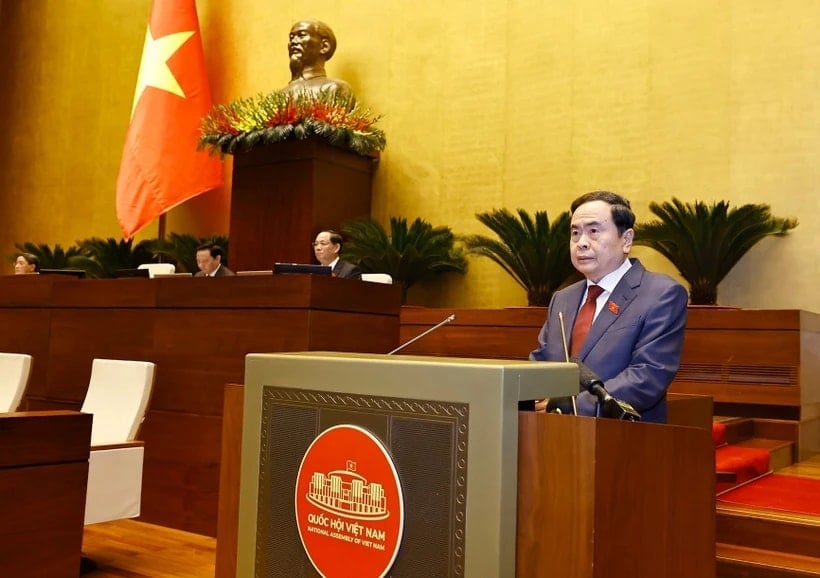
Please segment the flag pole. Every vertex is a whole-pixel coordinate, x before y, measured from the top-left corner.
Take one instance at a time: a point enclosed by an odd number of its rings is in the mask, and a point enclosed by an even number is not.
[[[166,213],[164,212],[159,215],[158,220],[158,238],[161,242],[165,237],[166,227]]]
[[[166,223],[166,213],[164,212],[159,215],[158,220],[158,245],[162,247],[161,242],[165,239]],[[164,254],[160,251],[157,256],[159,264],[164,262]]]

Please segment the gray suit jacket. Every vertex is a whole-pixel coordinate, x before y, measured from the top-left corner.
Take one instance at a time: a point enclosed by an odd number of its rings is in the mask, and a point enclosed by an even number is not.
[[[684,287],[666,275],[648,272],[637,259],[631,259],[632,266],[618,284],[592,326],[578,358],[595,372],[603,381],[607,390],[615,397],[631,404],[642,415],[642,421],[666,422],[666,392],[679,367],[687,315],[688,294]],[[555,293],[550,302],[547,320],[538,337],[540,346],[530,354],[530,359],[545,361],[564,361],[565,357],[558,314],[562,312],[568,341],[587,281],[581,281]],[[578,412],[582,415],[595,415],[595,397],[584,391],[577,398]]]

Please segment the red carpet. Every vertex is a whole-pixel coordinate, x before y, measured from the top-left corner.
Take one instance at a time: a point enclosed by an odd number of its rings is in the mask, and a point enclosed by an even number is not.
[[[723,494],[718,498],[718,502],[725,502],[740,505],[810,515],[820,516],[820,479],[772,474],[741,487]]]
[[[712,429],[712,435],[715,446],[719,446],[725,444],[726,442],[725,436],[726,432],[726,426],[724,423],[714,422]]]
[[[737,476],[736,483],[741,483],[762,475],[769,470],[770,454],[766,449],[742,447],[730,444],[716,448],[716,472],[735,472]]]

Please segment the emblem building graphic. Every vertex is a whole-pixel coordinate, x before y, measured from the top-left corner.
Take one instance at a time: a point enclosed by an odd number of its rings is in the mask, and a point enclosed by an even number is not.
[[[348,460],[346,470],[335,470],[325,473],[316,471],[312,473],[309,490],[306,496],[308,501],[322,510],[352,519],[369,520],[380,520],[385,519],[390,515],[387,506],[387,502],[382,484],[370,481],[355,472],[356,462]]]

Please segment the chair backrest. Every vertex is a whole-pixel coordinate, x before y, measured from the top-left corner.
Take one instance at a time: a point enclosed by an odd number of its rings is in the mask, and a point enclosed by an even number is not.
[[[0,353],[0,413],[15,412],[19,406],[29,379],[32,356],[27,354]]]
[[[379,283],[388,284],[392,284],[393,280],[390,274],[383,273],[362,273],[361,278],[363,281]]]
[[[138,269],[148,269],[150,278],[153,278],[155,274],[166,275],[170,275],[175,273],[175,265],[168,263],[146,263],[138,266]]]
[[[87,393],[81,411],[93,414],[91,445],[119,443],[135,440],[147,410],[154,381],[155,366],[152,362],[105,359],[94,359]]]

